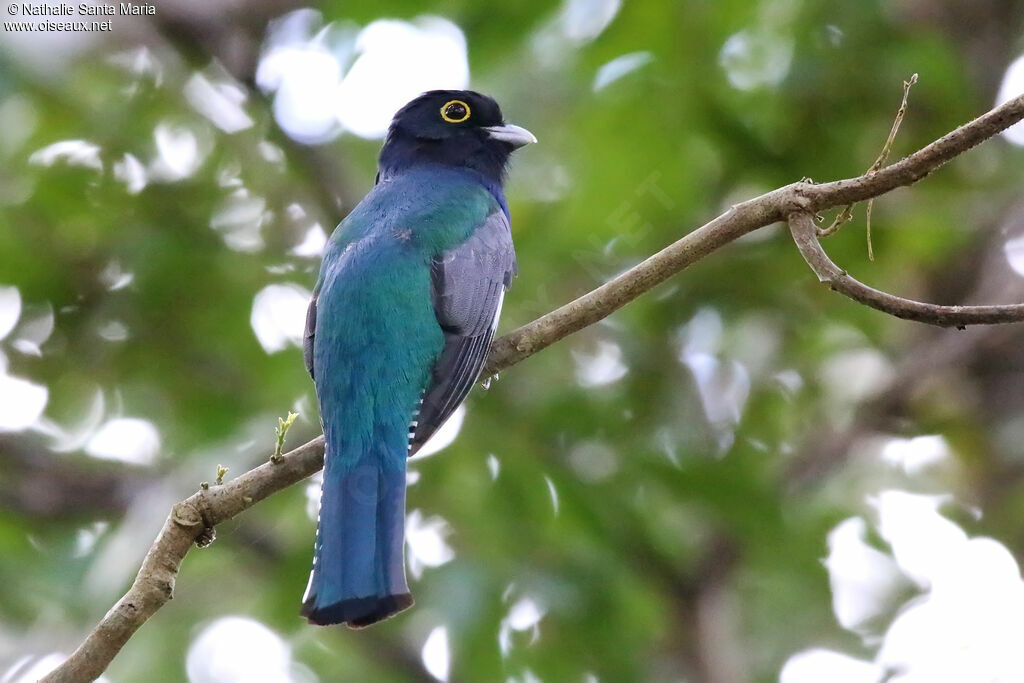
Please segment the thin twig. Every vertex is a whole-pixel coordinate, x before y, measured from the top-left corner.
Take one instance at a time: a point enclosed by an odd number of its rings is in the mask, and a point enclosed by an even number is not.
[[[882,168],[890,153],[893,142],[906,112],[910,88],[918,81],[918,74],[914,73],[909,80],[903,82],[903,97],[887,139],[880,154],[865,174],[869,174]],[[843,225],[851,220],[854,203],[849,203],[827,228],[818,228],[818,236],[823,237],[833,234]],[[866,212],[866,229],[867,247],[869,260],[873,261],[874,257],[871,239],[871,217],[874,197],[870,197],[868,201]]]
[[[492,347],[484,373],[488,376],[511,366],[567,336],[606,317],[634,299],[719,248],[756,229],[792,217],[799,230],[815,232],[812,216],[817,211],[869,199],[915,182],[948,161],[1024,118],[1024,96],[1020,96],[989,112],[896,163],[864,176],[817,185],[807,182],[794,183],[738,205],[619,276],[583,296],[502,337]],[[208,488],[175,505],[149,551],[131,588],[66,661],[42,680],[49,682],[89,682],[100,676],[135,631],[172,597],[174,582],[183,557],[207,529],[229,519],[263,499],[307,477],[322,467],[324,442],[321,436],[289,452],[277,463],[268,462],[222,485]],[[1022,319],[1005,314],[1006,307],[981,307],[1003,311],[998,315],[945,323],[943,317],[923,321],[938,324],[981,324]],[[818,263],[830,277],[842,277],[842,272],[832,263],[835,273]],[[891,296],[866,288],[875,295]],[[964,307],[940,307],[960,310]]]
[[[881,168],[889,156],[893,142],[905,115],[910,88],[918,81],[918,74],[914,73],[909,80],[903,82],[903,97],[886,142],[880,154],[868,172],[872,172]],[[868,199],[866,210],[866,240],[868,257],[869,261],[874,261],[873,247],[871,237],[871,221],[874,198]]]
[[[802,210],[789,215],[789,225],[794,240],[801,254],[821,282],[829,284],[832,289],[858,302],[899,318],[946,327],[963,327],[967,325],[998,324],[1024,321],[1024,304],[964,306],[954,306],[931,304],[903,298],[874,289],[858,281],[836,265],[828,256],[822,248],[813,215]]]

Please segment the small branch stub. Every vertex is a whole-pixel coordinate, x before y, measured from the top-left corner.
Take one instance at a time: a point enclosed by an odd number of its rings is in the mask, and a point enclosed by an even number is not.
[[[210,546],[216,540],[216,531],[214,527],[207,527],[195,538],[194,542],[197,548],[204,549]]]

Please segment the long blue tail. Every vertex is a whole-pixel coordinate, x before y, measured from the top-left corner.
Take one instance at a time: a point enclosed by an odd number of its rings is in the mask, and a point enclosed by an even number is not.
[[[322,625],[343,623],[353,628],[362,628],[394,615],[414,604],[406,580],[404,562],[404,534],[406,481],[404,469],[386,468],[382,458],[367,458],[365,463],[346,468],[329,456],[326,460],[314,562],[301,613],[312,623]]]

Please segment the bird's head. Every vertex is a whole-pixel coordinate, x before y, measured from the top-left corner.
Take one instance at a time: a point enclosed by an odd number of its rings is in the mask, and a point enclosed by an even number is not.
[[[504,122],[499,106],[493,99],[473,91],[459,90],[435,90],[420,95],[397,112],[392,121],[379,160],[380,179],[384,179],[413,166],[430,163],[476,171],[490,182],[501,183],[510,154],[518,148],[537,140],[527,129]]]

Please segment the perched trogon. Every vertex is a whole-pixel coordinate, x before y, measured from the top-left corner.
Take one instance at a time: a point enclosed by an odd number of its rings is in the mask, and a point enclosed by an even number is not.
[[[328,242],[307,316],[303,357],[315,384],[326,442],[325,464],[313,565],[301,612],[312,623],[365,627],[399,612],[413,604],[405,576],[404,549],[406,463],[465,398],[481,372],[497,323],[504,295],[517,271],[508,208],[503,189],[506,165],[513,150],[536,140],[526,129],[505,123],[495,100],[472,91],[437,90],[422,94],[397,112],[380,153],[376,185],[339,225]]]

